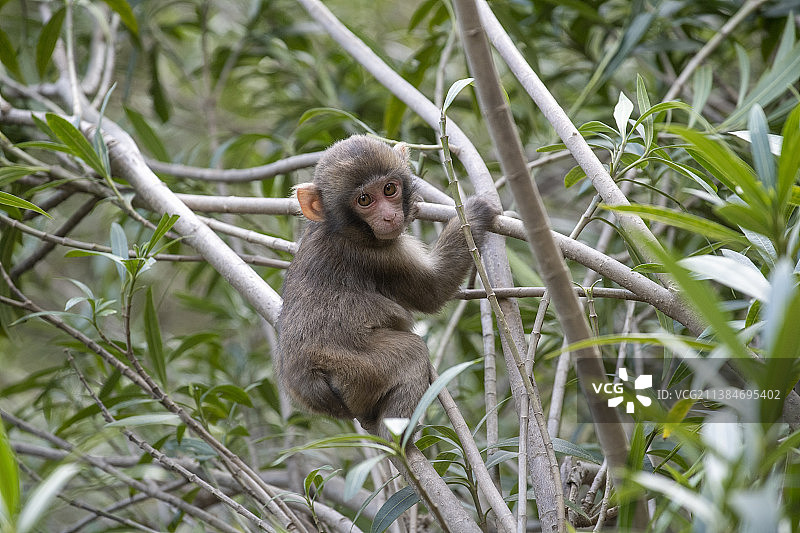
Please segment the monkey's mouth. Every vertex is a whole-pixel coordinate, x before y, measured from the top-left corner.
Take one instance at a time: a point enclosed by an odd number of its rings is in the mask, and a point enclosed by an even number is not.
[[[403,226],[390,225],[385,228],[374,228],[373,232],[376,238],[380,240],[390,240],[395,239],[400,236],[404,229]]]

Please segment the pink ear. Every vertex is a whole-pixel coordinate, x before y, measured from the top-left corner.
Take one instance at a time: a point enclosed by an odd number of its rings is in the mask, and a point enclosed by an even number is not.
[[[303,183],[295,186],[295,193],[299,203],[303,215],[310,220],[319,222],[324,220],[324,213],[320,190],[314,183]]]
[[[395,145],[393,149],[402,157],[404,161],[409,162],[409,152],[408,145],[404,142],[400,142]]]

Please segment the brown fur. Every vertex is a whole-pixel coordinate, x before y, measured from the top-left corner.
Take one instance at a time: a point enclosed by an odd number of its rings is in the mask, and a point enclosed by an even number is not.
[[[452,297],[471,266],[471,258],[457,217],[449,222],[430,251],[418,240],[406,234],[390,240],[376,238],[368,221],[360,216],[354,204],[365,184],[382,179],[396,179],[402,183],[402,227],[408,226],[415,212],[411,176],[405,154],[367,136],[353,136],[330,147],[317,165],[312,185],[305,186],[304,211],[317,220],[308,224],[295,257],[287,273],[283,291],[284,304],[279,321],[280,346],[277,370],[282,384],[295,401],[310,411],[338,418],[357,418],[368,431],[388,436],[380,421],[388,417],[409,417],[430,383],[428,351],[423,339],[412,333],[413,311],[435,313]],[[472,198],[465,204],[469,223],[479,246],[497,210],[483,198]]]

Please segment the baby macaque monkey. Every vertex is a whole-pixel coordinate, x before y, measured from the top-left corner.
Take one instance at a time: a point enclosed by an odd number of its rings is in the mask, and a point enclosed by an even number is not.
[[[296,194],[304,216],[310,220],[285,279],[279,327],[280,350],[277,370],[284,387],[295,401],[312,412],[345,419],[356,418],[367,431],[386,437],[390,436],[381,421],[390,417],[410,417],[430,382],[428,350],[424,341],[412,331],[414,311],[435,313],[453,296],[473,263],[457,216],[448,222],[432,249],[405,232],[416,211],[412,179],[405,147],[393,148],[368,136],[356,135],[330,146],[317,164],[312,183],[297,185]],[[467,218],[479,247],[499,209],[482,197],[473,197],[465,203]]]

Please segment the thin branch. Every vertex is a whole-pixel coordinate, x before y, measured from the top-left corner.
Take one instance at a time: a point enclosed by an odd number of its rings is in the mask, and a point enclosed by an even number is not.
[[[206,181],[211,181],[228,183],[247,182],[269,179],[273,177],[316,165],[323,152],[312,152],[288,157],[275,162],[260,166],[243,169],[219,169],[196,167],[173,163],[169,163],[148,159],[147,164],[154,172],[171,175],[176,177]]]
[[[492,12],[485,0],[477,0],[477,6],[480,20],[488,38],[520,83],[542,112],[574,157],[606,204],[612,206],[629,205],[629,201],[610,176],[608,172],[547,88],[528,64]],[[660,244],[640,217],[628,214],[617,214],[620,223],[626,231],[649,243],[656,249],[660,249]],[[646,246],[640,246],[643,257],[651,257]]]
[[[4,215],[0,214],[0,223],[19,230],[46,242],[81,250],[94,251],[108,253],[113,253],[111,247],[94,243],[89,243],[44,232],[21,223]],[[250,264],[273,268],[286,269],[289,265],[288,261],[245,254],[238,254],[242,260]],[[203,257],[198,255],[194,256],[170,254],[157,254],[152,257],[158,261],[183,262],[202,262],[207,260]],[[135,250],[129,250],[129,257],[136,257]]]
[[[508,288],[492,288],[498,298],[518,298],[545,297],[547,290],[545,287],[512,287]],[[629,290],[624,289],[606,288],[601,288],[592,289],[592,294],[596,297],[639,301],[643,301],[641,296]],[[483,299],[488,297],[487,292],[483,289],[461,289],[455,294],[455,298],[464,300]],[[582,287],[572,287],[578,297],[587,297],[586,290]]]
[[[46,257],[55,247],[57,243],[47,240],[35,250],[27,257],[21,260],[11,269],[10,274],[13,280],[24,272],[32,268],[40,261]],[[63,237],[73,230],[93,209],[100,199],[96,197],[91,197],[75,210],[70,216],[52,235],[55,237]]]
[[[663,98],[664,102],[674,99],[680,92],[693,73],[711,54],[733,31],[744,19],[766,2],[766,0],[747,0],[737,13],[726,22],[720,29],[692,58],[686,65]]]
[[[224,493],[155,448],[128,429],[122,428],[122,433],[133,443],[156,460],[168,470],[175,472],[183,477],[189,482],[207,491],[225,505],[241,516],[251,521],[262,530],[271,532],[275,531],[273,527],[255,515],[243,506],[226,495]],[[88,383],[76,363],[70,352],[67,350],[67,358],[85,389],[99,409],[106,423],[116,422],[116,420]]]
[[[156,488],[147,483],[133,478],[102,460],[82,453],[70,443],[53,435],[45,435],[26,422],[4,411],[0,411],[3,419],[27,431],[33,431],[60,447],[73,453],[80,460],[112,476],[131,488],[164,502],[226,533],[238,533],[240,531],[208,512],[188,503],[181,498]]]

